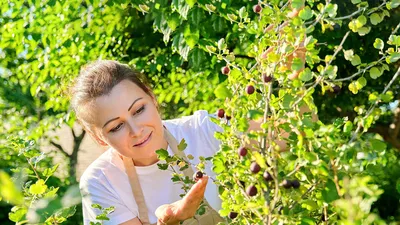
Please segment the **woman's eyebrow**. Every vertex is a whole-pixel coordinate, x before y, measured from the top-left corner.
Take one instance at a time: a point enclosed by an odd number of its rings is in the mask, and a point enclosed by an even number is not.
[[[144,98],[141,97],[137,99],[133,101],[133,102],[128,109],[128,111],[130,111],[134,104],[138,101]],[[115,120],[119,119],[119,117],[117,117],[112,119],[111,119],[106,122],[103,126],[103,128],[109,123]]]
[[[130,111],[134,104],[138,101],[142,99],[142,97],[141,97],[137,99],[133,101],[133,102],[128,109],[128,111]]]

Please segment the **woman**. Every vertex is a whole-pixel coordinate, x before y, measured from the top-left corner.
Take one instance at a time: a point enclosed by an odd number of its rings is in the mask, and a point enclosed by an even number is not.
[[[83,68],[72,91],[72,106],[80,123],[98,143],[110,148],[90,165],[81,177],[80,186],[82,197],[84,224],[96,221],[96,216],[100,214],[100,210],[90,207],[95,203],[100,204],[103,208],[114,206],[116,210],[108,215],[109,221],[104,221],[104,224],[144,225],[153,224],[178,224],[185,219],[185,224],[199,224],[192,218],[205,195],[208,212],[200,218],[201,224],[211,225],[223,221],[216,212],[221,207],[216,186],[205,176],[197,181],[183,199],[179,196],[183,193],[181,186],[171,181],[171,171],[158,169],[157,164],[159,160],[155,151],[161,149],[167,149],[170,155],[183,154],[177,148],[177,142],[184,138],[188,146],[182,157],[186,154],[192,154],[196,160],[199,156],[210,157],[219,149],[219,143],[214,137],[214,133],[222,129],[210,121],[208,113],[204,111],[195,112],[193,116],[167,121],[163,121],[160,116],[156,99],[150,88],[143,81],[140,75],[132,70],[126,65],[113,61],[97,61]],[[193,175],[193,168],[189,167],[184,175]],[[209,175],[213,175],[210,167],[206,167],[205,172]]]

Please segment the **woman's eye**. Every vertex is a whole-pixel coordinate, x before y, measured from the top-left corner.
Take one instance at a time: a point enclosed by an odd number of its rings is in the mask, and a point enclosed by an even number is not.
[[[119,124],[114,128],[109,131],[111,132],[115,132],[119,130],[121,128],[122,124],[121,122],[120,124]]]
[[[139,114],[144,111],[145,107],[146,106],[143,106],[141,107],[137,110],[135,111],[134,115]]]

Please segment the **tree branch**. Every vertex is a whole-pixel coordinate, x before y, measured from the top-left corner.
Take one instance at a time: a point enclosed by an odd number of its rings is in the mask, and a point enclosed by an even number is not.
[[[394,75],[390,81],[384,89],[381,94],[383,95],[384,94],[388,91],[390,87],[400,74],[400,66],[397,71]],[[364,119],[368,118],[372,113],[375,108],[378,104],[380,100],[379,99],[374,102],[374,103],[370,108],[366,114],[363,118]],[[353,142],[357,136],[361,128],[362,124],[363,123],[359,122],[357,127],[349,143]]]
[[[64,155],[69,158],[70,156],[63,148],[61,145],[56,143],[51,140],[50,139],[50,144],[51,144],[55,147]]]

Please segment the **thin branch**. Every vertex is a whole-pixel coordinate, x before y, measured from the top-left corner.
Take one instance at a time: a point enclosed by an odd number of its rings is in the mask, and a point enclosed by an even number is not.
[[[313,27],[322,19],[324,14],[325,14],[327,8],[330,2],[330,0],[327,0],[326,3],[326,4],[323,10],[319,15],[318,17],[313,24],[306,28],[306,30],[309,30],[309,28]]]
[[[331,19],[334,20],[342,20],[351,18],[359,13],[363,11],[365,11],[366,8],[359,8],[359,9],[351,14],[350,14],[346,16],[338,17]]]
[[[384,55],[383,57],[378,60],[378,61],[373,63],[367,67],[348,77],[344,78],[343,78],[332,80],[338,82],[350,80],[359,75],[360,74],[365,73],[367,70],[376,65],[382,61],[386,59],[386,58]]]
[[[382,95],[386,93],[395,80],[396,80],[400,73],[400,66],[397,71],[390,81],[381,94]],[[364,117],[364,119],[368,118],[370,116],[377,105],[379,101],[379,99],[374,102],[374,103],[370,108]],[[349,143],[352,143],[355,139],[361,128],[361,124],[359,121],[357,128],[354,133]]]
[[[386,5],[386,0],[384,0],[382,4],[368,12],[367,15],[369,15],[373,13]]]
[[[323,75],[324,77],[325,72],[330,65],[337,54],[342,50],[343,46],[344,43],[348,36],[349,36],[350,32],[351,31],[348,31],[343,38],[341,42],[335,51],[331,59],[326,65],[320,76],[318,76],[314,84],[315,85],[313,85],[305,91],[303,95],[292,105],[295,106],[300,103],[307,94],[313,89],[323,80]]]
[[[59,150],[60,150],[60,152],[64,155],[69,158],[70,156],[63,148],[61,145],[56,143],[52,141],[50,141],[50,145],[51,144]]]

